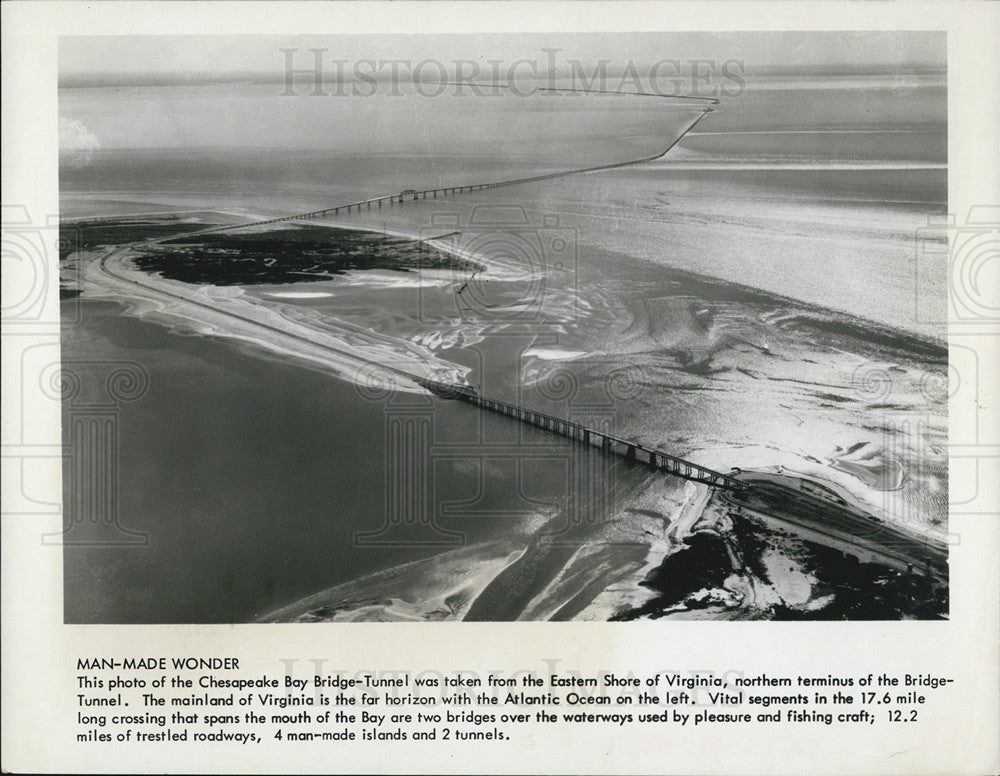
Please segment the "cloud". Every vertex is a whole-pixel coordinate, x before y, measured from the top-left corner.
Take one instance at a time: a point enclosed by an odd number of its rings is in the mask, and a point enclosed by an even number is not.
[[[100,144],[96,136],[80,121],[59,116],[59,145],[60,159],[62,163],[74,168],[80,168],[88,165],[91,161],[94,153],[100,149]]]

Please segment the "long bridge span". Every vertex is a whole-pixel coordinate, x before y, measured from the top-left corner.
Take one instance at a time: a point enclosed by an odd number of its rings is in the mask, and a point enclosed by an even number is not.
[[[747,484],[735,478],[658,450],[612,436],[568,420],[482,396],[469,387],[432,381],[382,364],[371,364],[415,383],[442,397],[459,399],[487,410],[493,411],[590,446],[599,446],[605,454],[618,454],[630,462],[647,465],[650,470],[661,471],[735,492],[746,492]],[[685,109],[694,111],[694,116],[662,150],[644,158],[602,164],[506,180],[416,190],[412,189],[303,213],[237,224],[228,224],[145,242],[170,242],[200,235],[287,222],[309,220],[400,205],[405,203],[503,187],[538,182],[576,175],[646,164],[664,157],[719,102],[715,98],[692,96],[545,88],[540,91],[580,92],[610,94],[628,98],[653,98],[682,100]],[[111,254],[106,254],[99,263],[102,271],[119,279],[186,302],[218,311],[208,305],[121,275],[106,265]],[[226,312],[230,316],[290,336],[296,336],[249,318]],[[331,348],[339,354],[362,360],[355,354]]]
[[[232,225],[227,225],[201,230],[195,234],[203,234],[296,221],[305,221],[343,214],[366,212],[420,200],[434,199],[509,186],[533,183],[565,177],[640,165],[655,161],[663,157],[708,114],[713,111],[712,105],[717,105],[719,101],[715,98],[684,95],[662,95],[638,92],[610,92],[595,90],[545,88],[538,91],[573,92],[595,94],[611,94],[628,98],[649,98],[672,99],[686,101],[685,108],[695,111],[695,117],[660,151],[639,159],[608,163],[505,180],[448,186],[426,189],[407,189],[397,193],[379,196],[302,213]]]
[[[750,487],[745,481],[659,450],[631,441],[618,438],[606,433],[566,419],[481,395],[472,388],[424,379],[420,379],[416,382],[439,397],[464,401],[477,407],[503,415],[541,429],[567,438],[588,447],[599,447],[605,455],[618,455],[628,462],[646,466],[652,471],[666,473],[740,494],[745,493]]]
[[[459,400],[567,438],[585,446],[600,448],[604,455],[617,455],[631,463],[710,486],[724,492],[723,503],[742,516],[755,516],[791,530],[804,539],[831,547],[862,562],[877,562],[908,574],[916,573],[932,580],[947,580],[947,547],[939,541],[907,532],[896,525],[874,516],[845,493],[796,475],[753,472],[726,474],[633,441],[625,440],[569,420],[484,396],[470,387],[420,379],[417,383],[438,396]]]
[[[947,574],[947,548],[923,541],[917,541],[875,519],[885,536],[867,538],[872,529],[872,515],[841,497],[808,493],[795,477],[786,477],[787,483],[767,482],[769,490],[761,484],[763,475],[753,476],[726,474],[633,441],[622,439],[570,420],[484,396],[471,387],[426,379],[386,364],[371,362],[353,352],[315,341],[258,321],[117,273],[106,264],[111,256],[145,244],[285,222],[308,220],[401,205],[405,203],[448,196],[644,164],[662,158],[709,112],[716,99],[689,97],[697,114],[662,151],[644,158],[499,181],[416,190],[411,188],[400,192],[298,214],[214,227],[122,246],[101,257],[100,270],[120,280],[240,320],[371,365],[420,386],[443,398],[458,400],[566,438],[584,446],[599,448],[605,456],[617,455],[632,464],[704,484],[723,491],[736,500],[730,505],[761,513],[793,529],[802,527],[803,515],[818,514],[839,519],[841,524],[834,526],[825,521],[809,521],[811,540],[834,544],[848,552],[879,559],[910,569],[924,567],[929,577]],[[883,545],[888,535],[894,546],[891,553]],[[654,97],[666,96],[634,94],[629,96]]]

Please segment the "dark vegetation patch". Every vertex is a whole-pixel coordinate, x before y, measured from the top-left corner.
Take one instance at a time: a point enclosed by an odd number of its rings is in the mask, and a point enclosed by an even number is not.
[[[207,228],[214,225],[206,222],[181,221],[177,216],[158,216],[114,219],[98,219],[60,224],[60,238],[59,247],[60,259],[64,259],[72,253],[83,250],[90,250],[102,246],[119,245],[142,240],[163,238]]]
[[[772,581],[763,560],[763,555],[771,544],[773,534],[761,522],[730,513],[730,518],[732,527],[730,535],[732,539],[738,546],[743,559],[745,569],[769,585]]]
[[[145,247],[132,261],[141,270],[159,273],[166,278],[189,283],[210,283],[215,285],[280,284],[324,280],[351,270],[379,269],[405,272],[418,269],[454,269],[470,272],[483,268],[478,264],[435,249],[418,240],[365,231],[306,226],[253,233],[217,233],[170,240]]]
[[[637,608],[622,612],[614,616],[612,620],[631,620],[646,616],[655,618],[664,614],[664,610],[682,603],[688,608],[696,608],[706,603],[691,596],[704,589],[719,588],[731,572],[731,566],[723,539],[715,533],[697,532],[686,538],[684,548],[666,557],[660,567],[653,571],[642,584],[657,593],[656,597]]]
[[[777,620],[872,620],[939,619],[948,617],[948,586],[936,584],[929,578],[918,573],[908,574],[877,563],[861,563],[854,557],[812,542],[803,542],[811,557],[804,568],[818,580],[813,591],[814,599],[833,594],[833,600],[822,609],[809,611],[779,605],[773,608],[773,618]]]

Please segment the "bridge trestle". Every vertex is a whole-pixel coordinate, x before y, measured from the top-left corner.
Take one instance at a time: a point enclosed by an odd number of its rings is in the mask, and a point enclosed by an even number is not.
[[[647,468],[652,471],[665,471],[670,474],[716,487],[744,493],[749,488],[747,484],[735,478],[658,450],[648,448],[634,442],[618,439],[577,422],[555,417],[513,404],[481,396],[467,387],[420,379],[418,383],[442,398],[458,398],[476,406],[516,419],[527,424],[581,442],[589,448],[599,439],[600,448],[604,454],[614,453],[624,458],[628,464],[640,463],[640,454]]]

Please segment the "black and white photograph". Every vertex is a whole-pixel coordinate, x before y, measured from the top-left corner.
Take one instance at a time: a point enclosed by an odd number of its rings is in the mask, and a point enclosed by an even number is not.
[[[949,617],[948,397],[955,388],[946,344],[948,150],[946,37],[942,32],[865,32],[61,37],[58,62],[61,366],[44,377],[62,401],[64,617],[66,623],[302,623],[358,621],[937,620]]]
[[[829,774],[833,776],[984,776],[1000,770],[1000,297],[999,5],[978,0],[790,1],[391,0],[175,2],[2,2],[2,416],[0,769],[5,773]]]

